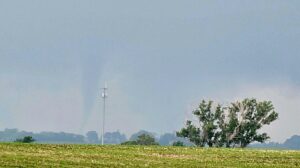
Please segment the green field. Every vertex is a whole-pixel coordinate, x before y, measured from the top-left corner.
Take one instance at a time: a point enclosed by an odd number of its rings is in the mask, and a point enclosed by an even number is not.
[[[235,149],[217,149],[184,147],[134,146],[110,146],[88,145],[57,145],[35,144],[2,143],[0,146],[0,166],[3,167],[135,167],[219,167],[290,167],[300,167],[300,152],[296,151],[272,150]]]

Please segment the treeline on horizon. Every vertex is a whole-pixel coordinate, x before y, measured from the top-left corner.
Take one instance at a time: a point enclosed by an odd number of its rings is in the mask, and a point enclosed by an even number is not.
[[[101,137],[98,137],[97,131],[89,131],[84,135],[76,134],[72,133],[58,132],[44,132],[36,133],[24,131],[20,131],[17,129],[6,129],[0,132],[0,142],[12,142],[19,138],[27,136],[32,136],[36,141],[36,143],[48,143],[63,144],[67,143],[74,144],[101,144]],[[153,136],[157,142],[161,145],[166,146],[171,146],[175,142],[179,141],[183,142],[185,146],[194,146],[194,144],[183,138],[177,137],[175,132],[173,133],[167,133],[157,136],[157,134],[143,130],[133,133],[128,139],[125,134],[121,133],[118,131],[105,133],[104,140],[105,144],[120,144],[124,142],[137,139],[139,135],[145,134]],[[284,143],[269,142],[269,143],[255,143],[248,146],[251,148],[261,148],[284,149],[289,149],[300,150],[300,135],[294,135],[286,140]]]
[[[101,144],[101,138],[96,131],[89,131],[84,135],[62,132],[44,132],[36,133],[24,131],[20,131],[17,129],[8,129],[8,128],[0,132],[0,142],[13,142],[17,139],[22,138],[26,136],[30,136],[34,138],[36,143],[52,143],[63,144],[67,143],[82,144]],[[173,142],[179,141],[183,142],[187,146],[192,146],[193,144],[184,138],[177,137],[175,132],[173,133],[166,133],[159,136],[155,133],[150,132],[143,130],[141,130],[131,135],[128,139],[126,135],[118,131],[112,132],[106,132],[104,135],[104,144],[120,144],[127,141],[132,141],[137,140],[139,135],[145,134],[155,138],[159,145],[164,145],[168,146],[173,144]]]

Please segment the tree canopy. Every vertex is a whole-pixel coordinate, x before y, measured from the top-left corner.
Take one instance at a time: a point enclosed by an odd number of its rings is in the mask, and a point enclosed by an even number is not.
[[[139,135],[137,139],[138,140],[128,141],[121,144],[123,145],[159,145],[155,140],[155,138],[150,135],[146,134],[141,134],[143,135]]]
[[[197,125],[193,124],[192,121],[187,120],[186,126],[177,132],[177,136],[187,138],[197,146],[222,147],[224,146],[229,147],[245,147],[254,141],[263,143],[270,138],[266,133],[261,133],[257,132],[265,125],[268,125],[274,121],[278,118],[278,113],[274,111],[273,105],[271,101],[264,101],[260,102],[253,98],[251,99],[245,99],[240,102],[234,102],[227,106],[223,106],[219,104],[214,104],[213,101],[207,101],[203,100],[199,105],[193,112],[196,117],[198,121]]]

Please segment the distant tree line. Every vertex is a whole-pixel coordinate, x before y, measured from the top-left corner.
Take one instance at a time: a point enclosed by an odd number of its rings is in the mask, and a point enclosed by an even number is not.
[[[191,143],[188,139],[184,138],[177,137],[175,133],[165,133],[158,137],[153,133],[145,131],[140,131],[134,134],[128,139],[127,139],[125,135],[120,133],[119,131],[108,133],[116,136],[108,138],[110,139],[114,139],[110,142],[106,140],[106,144],[120,144],[127,141],[133,141],[137,140],[138,136],[143,134],[147,134],[155,138],[155,142],[159,143],[159,145],[168,146],[193,146],[196,144]],[[37,134],[23,131],[19,131],[16,129],[5,129],[4,131],[0,131],[0,141],[5,142],[12,142],[18,140],[18,142],[23,140],[26,136],[31,135],[34,140],[38,143],[78,143],[78,140],[75,140],[69,137],[62,142],[58,142],[57,140],[63,138],[53,138],[56,140],[52,141],[44,139],[44,141],[36,141],[35,136]],[[266,143],[253,143],[248,146],[251,148],[261,148],[284,149],[295,149],[300,150],[300,135],[295,135],[290,138],[288,138],[285,142],[281,143],[272,142]],[[84,137],[80,143],[83,144],[100,144],[97,132],[93,131],[88,132],[94,132],[88,141],[88,136]],[[58,133],[58,134],[50,133],[53,135],[62,135]],[[119,143],[113,143],[115,142],[121,142]],[[69,133],[64,133],[67,134]],[[72,135],[74,134],[69,134]]]
[[[240,102],[234,102],[226,106],[214,103],[213,101],[202,101],[196,109],[192,112],[196,118],[197,122],[193,122],[189,120],[186,122],[186,126],[176,133],[167,133],[158,137],[156,134],[142,130],[133,134],[129,139],[118,131],[114,132],[106,132],[104,135],[104,144],[111,144],[144,145],[172,145],[176,146],[225,147],[245,147],[254,142],[264,143],[270,137],[265,133],[259,133],[259,131],[264,125],[268,125],[278,118],[278,113],[274,111],[274,107],[270,101],[264,101],[260,102],[255,99],[245,99]],[[61,132],[46,132],[36,133],[21,131],[16,130],[18,129],[5,129],[4,131],[0,131],[0,141],[15,141],[20,142],[27,141],[30,136],[33,140],[39,143],[74,143],[83,144],[87,143],[92,144],[100,144],[101,137],[99,137],[96,131],[88,131],[85,136],[76,134]]]
[[[12,142],[16,141],[20,142],[26,137],[32,137],[36,143],[51,143],[62,144],[66,143],[79,144],[101,144],[100,140],[101,138],[96,131],[88,131],[85,136],[77,134],[61,132],[44,132],[36,133],[24,131],[18,131],[18,129],[6,129],[0,132],[0,142]],[[176,133],[167,133],[160,135],[162,136],[157,136],[157,134],[143,130],[133,133],[128,139],[125,134],[123,134],[118,131],[105,133],[104,138],[104,144],[120,144],[127,141],[136,141],[140,135],[144,134],[150,136],[154,138],[156,143],[160,145],[171,146],[175,141],[180,141],[189,146],[194,145],[186,139],[182,138],[176,136]]]
[[[0,141],[5,142],[11,142],[22,139],[25,137],[32,137],[36,142],[43,143],[85,143],[85,137],[81,135],[69,133],[59,132],[60,133],[52,132],[46,132],[36,133],[24,131],[19,131],[16,129],[5,129],[4,131],[0,131]]]
[[[282,143],[271,142],[267,143],[255,143],[248,146],[251,148],[262,148],[267,149],[265,148],[278,149],[285,149],[300,150],[300,135],[293,135],[293,136],[289,138]]]

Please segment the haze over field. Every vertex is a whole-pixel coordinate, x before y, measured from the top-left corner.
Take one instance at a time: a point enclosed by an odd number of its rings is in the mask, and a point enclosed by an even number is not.
[[[299,64],[300,60],[300,1],[292,0],[288,1],[272,0],[261,1],[255,0],[245,2],[237,1],[226,2],[218,1],[180,0],[150,1],[139,0],[131,1],[64,1],[27,1],[0,1],[0,129],[9,128],[17,128],[30,131],[61,131],[83,133],[89,130],[101,130],[101,107],[100,90],[106,80],[109,87],[107,122],[107,131],[119,130],[128,134],[144,129],[159,133],[170,132],[180,129],[187,118],[191,118],[191,111],[202,98],[217,100],[222,104],[247,97],[255,97],[261,100],[272,100],[279,115],[279,119],[265,129],[274,141],[281,142],[294,134],[299,134],[300,70]]]

